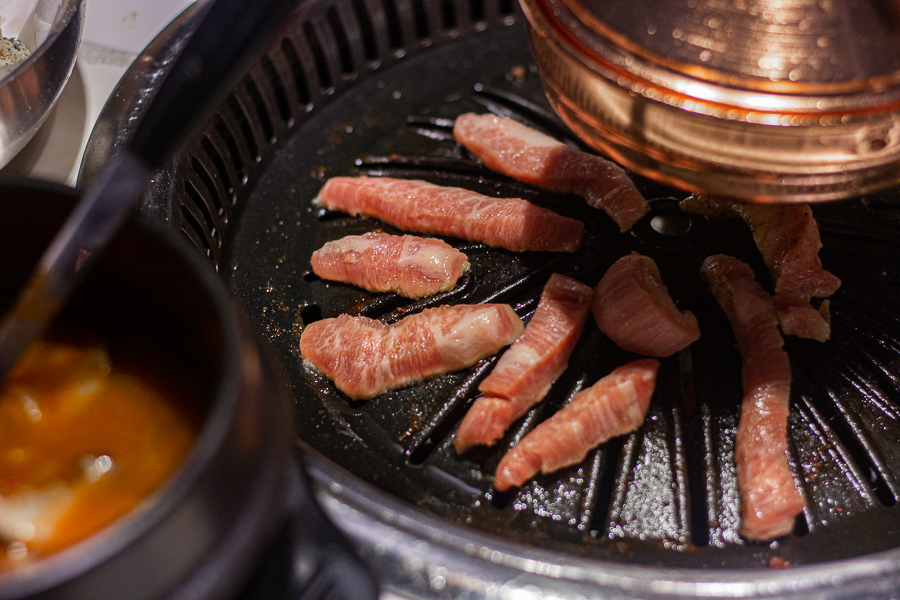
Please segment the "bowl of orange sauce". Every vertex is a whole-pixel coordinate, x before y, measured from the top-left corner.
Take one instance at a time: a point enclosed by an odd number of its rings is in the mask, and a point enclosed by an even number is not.
[[[57,339],[38,341],[12,371],[0,395],[0,537],[7,548],[0,555],[0,569],[6,570],[53,554],[84,539],[132,511],[166,482],[187,456],[196,439],[201,421],[187,392],[176,383],[112,355],[106,343]]]
[[[50,331],[14,368],[0,393],[0,598],[214,598],[230,596],[243,584],[287,514],[287,494],[294,466],[284,389],[211,266],[179,234],[138,219],[131,221],[106,252]],[[0,188],[0,300],[7,308],[77,199],[76,190],[47,183],[3,179]]]

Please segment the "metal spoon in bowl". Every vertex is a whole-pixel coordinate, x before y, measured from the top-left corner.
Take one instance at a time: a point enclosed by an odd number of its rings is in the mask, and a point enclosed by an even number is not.
[[[277,28],[287,22],[288,13],[299,0],[208,0],[205,15],[177,59],[125,150],[112,160],[97,183],[87,191],[41,258],[29,281],[0,327],[0,386],[21,356],[44,332],[93,265],[95,260],[138,205],[144,189],[153,173],[198,124],[199,118],[219,101]]]

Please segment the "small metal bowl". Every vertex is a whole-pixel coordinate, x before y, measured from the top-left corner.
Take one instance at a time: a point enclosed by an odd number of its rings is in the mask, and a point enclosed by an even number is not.
[[[0,168],[10,162],[34,136],[46,119],[59,97],[74,67],[84,25],[85,0],[60,0],[59,8],[47,37],[37,48],[30,48],[32,54],[0,78]]]
[[[712,0],[654,0],[597,2],[589,0],[521,0],[529,28],[529,40],[547,94],[556,111],[583,140],[644,176],[690,191],[738,197],[759,202],[806,202],[854,197],[900,183],[900,55],[894,50],[900,43],[900,19],[892,3],[843,0],[791,5],[754,0],[743,3],[719,3]]]

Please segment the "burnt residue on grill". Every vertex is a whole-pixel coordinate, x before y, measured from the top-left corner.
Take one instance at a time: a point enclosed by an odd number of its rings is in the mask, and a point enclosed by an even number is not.
[[[218,190],[223,200],[205,212],[189,206],[190,237],[202,240],[248,314],[288,368],[295,394],[295,421],[298,437],[353,474],[441,517],[520,542],[615,561],[697,568],[799,565],[860,555],[900,545],[900,482],[900,211],[892,194],[815,208],[823,237],[822,261],[845,283],[832,299],[833,339],[826,344],[790,338],[786,341],[794,375],[790,424],[791,466],[809,503],[791,535],[771,544],[750,544],[740,537],[734,441],[741,401],[740,359],[730,326],[697,273],[705,256],[727,253],[748,262],[770,291],[769,276],[744,223],[681,213],[676,204],[685,194],[637,177],[638,188],[651,200],[651,213],[624,235],[604,213],[589,208],[581,198],[545,192],[486,170],[452,139],[453,118],[466,111],[491,112],[519,119],[582,149],[548,107],[519,26],[493,26],[490,36],[430,37],[443,20],[396,14],[388,38],[373,35],[363,22],[361,36],[336,34],[343,16],[330,15],[323,24],[281,44],[208,134],[187,190]],[[653,257],[676,303],[698,316],[703,337],[691,347],[662,361],[658,387],[645,424],[636,433],[610,441],[589,454],[583,463],[531,481],[518,490],[498,495],[491,484],[499,458],[525,434],[614,367],[634,357],[617,348],[589,320],[567,370],[544,401],[523,416],[493,448],[476,448],[459,457],[451,446],[455,430],[496,359],[365,402],[352,402],[302,362],[297,339],[306,323],[348,312],[392,322],[427,307],[450,303],[506,302],[527,321],[549,276],[556,271],[594,285],[612,262],[634,250]],[[327,177],[354,174],[415,178],[498,196],[518,196],[586,223],[584,247],[575,254],[513,253],[455,239],[445,240],[466,253],[473,267],[452,291],[416,301],[324,281],[311,274],[308,257],[326,241],[377,229],[396,231],[376,221],[321,210],[310,203]],[[428,49],[402,61],[394,51],[408,34]],[[254,183],[249,199],[234,201],[235,190],[250,178]],[[239,143],[244,131],[261,142],[249,150]],[[490,18],[512,23],[516,19],[491,13]],[[277,154],[265,141],[277,137]],[[354,71],[358,53],[366,66]],[[377,69],[379,55],[391,65]]]

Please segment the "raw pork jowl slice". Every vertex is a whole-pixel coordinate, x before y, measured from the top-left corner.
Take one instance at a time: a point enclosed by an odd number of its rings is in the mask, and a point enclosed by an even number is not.
[[[757,246],[775,284],[775,304],[782,330],[786,334],[824,342],[830,338],[830,324],[829,301],[824,301],[817,310],[810,303],[810,298],[829,298],[840,286],[840,280],[822,267],[818,254],[822,246],[818,227],[809,205],[799,204],[776,206],[758,205],[717,198],[694,195],[681,202],[682,210],[712,216],[741,217],[749,226]]]
[[[625,350],[648,356],[667,357],[690,345],[701,336],[696,318],[690,312],[678,310],[662,282],[656,263],[651,258],[635,253],[620,259],[610,267],[595,288],[592,311],[599,328],[613,341]]]
[[[787,435],[791,384],[791,370],[788,356],[784,350],[773,300],[754,279],[753,273],[749,266],[739,260],[723,255],[708,257],[700,270],[732,326],[741,356],[743,395],[741,411],[735,442],[735,456],[741,500],[741,534],[751,540],[767,540],[791,533],[796,515],[803,510],[805,503],[789,468]]]
[[[326,243],[322,248],[313,253],[311,260],[313,271],[321,278],[355,285],[374,292],[393,292],[412,299],[417,299],[452,289],[458,280],[471,267],[465,255],[441,240],[406,235],[398,236],[383,233],[371,232],[366,234],[346,237]]]
[[[545,286],[535,312],[524,332],[501,357],[492,371],[479,385],[479,389],[484,395],[473,403],[460,425],[454,441],[455,450],[460,453],[475,445],[493,445],[505,432],[514,421],[520,417],[532,406],[544,398],[554,382],[566,368],[569,357],[579,337],[588,314],[593,293],[590,287],[574,279],[554,273]]]
[[[314,322],[305,328],[300,338],[300,350],[305,360],[334,382],[337,388],[353,399],[370,399],[389,390],[401,388],[431,377],[465,368],[509,345],[523,332],[524,325],[512,309],[506,304],[440,306],[411,315],[392,325],[385,325],[377,320],[346,315]]]
[[[514,120],[489,114],[479,115],[469,113],[457,117],[454,129],[456,139],[491,169],[523,182],[561,193],[574,193],[584,198],[590,206],[601,209],[609,215],[624,232],[649,211],[649,205],[621,167],[599,156],[577,150]]]
[[[499,492],[519,486],[538,472],[547,474],[582,461],[589,451],[612,438],[634,431],[643,423],[654,391],[659,364],[655,359],[640,359],[619,367],[590,387],[576,394],[568,404],[529,433],[503,457],[496,470],[494,485]]]
[[[493,198],[460,188],[439,186],[422,181],[397,179],[384,177],[338,177],[328,180],[313,203],[325,208],[375,218],[404,230],[431,235],[452,236],[514,251],[549,251],[574,252],[580,248],[585,224],[517,198]]]

